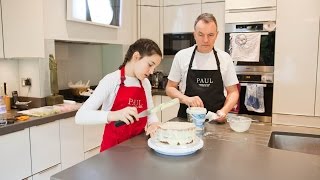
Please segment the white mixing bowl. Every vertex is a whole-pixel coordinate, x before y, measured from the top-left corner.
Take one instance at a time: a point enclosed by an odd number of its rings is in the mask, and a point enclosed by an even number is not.
[[[253,119],[241,116],[231,116],[227,118],[227,120],[232,130],[233,130],[237,132],[243,132],[247,131],[250,127],[252,120]]]

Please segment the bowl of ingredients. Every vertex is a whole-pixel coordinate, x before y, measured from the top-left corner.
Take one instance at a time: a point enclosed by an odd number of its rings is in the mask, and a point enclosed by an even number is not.
[[[227,122],[228,122],[231,129],[237,132],[243,132],[247,131],[250,127],[252,120],[252,119],[247,117],[241,116],[228,116],[227,118]]]

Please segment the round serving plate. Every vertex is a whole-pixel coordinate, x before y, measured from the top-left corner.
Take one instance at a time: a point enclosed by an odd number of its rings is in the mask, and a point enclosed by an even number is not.
[[[155,151],[161,154],[173,156],[180,156],[192,154],[203,147],[203,140],[196,136],[195,141],[189,144],[183,145],[171,145],[163,143],[162,143],[154,138],[149,138],[148,141],[148,146],[154,150]]]

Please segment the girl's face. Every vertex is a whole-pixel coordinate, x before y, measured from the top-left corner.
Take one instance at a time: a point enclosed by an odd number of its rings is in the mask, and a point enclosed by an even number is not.
[[[151,74],[153,74],[155,68],[160,64],[161,60],[161,56],[160,56],[157,54],[156,54],[149,56],[144,56],[142,59],[141,57],[139,53],[138,52],[139,56],[138,54],[139,57],[135,59],[134,69],[134,73],[137,78],[142,81],[143,79],[148,77]]]

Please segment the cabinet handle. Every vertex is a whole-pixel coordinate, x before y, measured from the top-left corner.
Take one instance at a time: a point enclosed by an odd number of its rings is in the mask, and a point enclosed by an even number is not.
[[[100,146],[96,147],[95,147],[91,149],[90,149],[87,151],[85,152],[89,152],[94,150],[98,148],[100,148]]]
[[[59,165],[61,165],[59,164],[61,163],[57,164],[48,168],[43,170],[36,174],[41,174],[46,172],[54,168]]]

